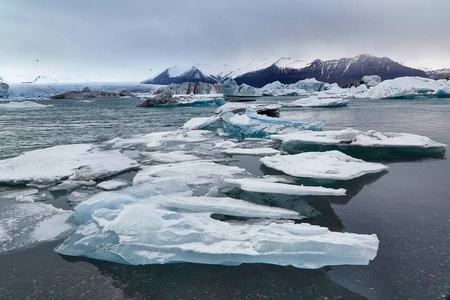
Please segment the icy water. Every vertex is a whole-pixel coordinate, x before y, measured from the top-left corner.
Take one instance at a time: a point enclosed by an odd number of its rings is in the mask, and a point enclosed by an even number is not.
[[[380,241],[378,256],[367,266],[341,266],[310,270],[259,264],[251,264],[235,267],[186,264],[143,266],[128,266],[80,258],[63,257],[51,251],[59,242],[46,243],[30,248],[0,255],[0,299],[40,298],[95,299],[146,298],[151,299],[444,299],[450,292],[450,164],[448,159],[426,159],[418,161],[385,162],[390,168],[388,173],[351,182],[349,196],[338,201],[325,197],[307,199],[311,205],[323,214],[315,222],[335,230],[362,233],[376,233]],[[180,108],[137,108],[135,99],[113,99],[88,102],[77,100],[36,101],[53,107],[36,110],[0,111],[0,158],[16,156],[24,151],[60,144],[98,142],[119,136],[126,137],[135,134],[175,129],[194,116],[210,116],[216,107]],[[309,117],[323,118],[327,122],[326,129],[352,128],[415,133],[427,136],[439,142],[450,144],[450,100],[438,99],[415,100],[353,100],[348,107],[333,109],[284,109],[280,117],[293,120]],[[264,173],[257,160],[239,155],[237,164],[257,175]],[[265,98],[263,102],[291,101],[296,98]]]

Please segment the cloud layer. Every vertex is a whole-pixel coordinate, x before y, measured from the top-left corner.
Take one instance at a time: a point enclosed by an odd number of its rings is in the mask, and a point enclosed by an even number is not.
[[[231,63],[240,66],[250,61],[273,57],[288,56],[310,60],[316,58],[328,59],[355,56],[362,53],[368,53],[379,56],[387,56],[412,66],[424,66],[437,67],[450,64],[450,41],[446,32],[450,26],[450,2],[445,0],[419,1],[415,0],[377,1],[332,0],[310,1],[267,0],[225,1],[198,0],[194,1],[149,1],[139,0],[121,1],[117,0],[89,1],[85,0],[69,1],[34,0],[14,1],[0,0],[0,75],[12,77],[19,75],[31,75],[64,76],[72,78],[91,78],[95,80],[140,80],[154,73],[172,65],[189,65],[199,62],[216,64]]]

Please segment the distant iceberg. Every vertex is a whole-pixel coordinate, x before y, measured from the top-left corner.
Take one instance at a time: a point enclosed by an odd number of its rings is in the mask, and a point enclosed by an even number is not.
[[[76,207],[72,221],[80,226],[54,251],[64,255],[80,256],[134,265],[186,262],[207,264],[238,265],[244,263],[265,263],[281,265],[290,265],[301,268],[315,269],[328,265],[340,265],[344,264],[365,265],[376,256],[379,242],[376,235],[371,235],[331,232],[326,228],[305,224],[296,224],[285,219],[297,219],[302,217],[296,212],[288,209],[265,206],[231,198],[189,197],[189,189],[180,181],[173,181],[139,185],[126,188],[118,192],[105,192],[96,195]],[[243,221],[220,221],[214,218],[217,214],[238,217]]]

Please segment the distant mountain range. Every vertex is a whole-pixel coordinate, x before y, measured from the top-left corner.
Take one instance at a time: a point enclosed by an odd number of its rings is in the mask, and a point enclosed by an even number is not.
[[[422,70],[407,67],[386,57],[381,58],[365,54],[357,56],[353,58],[343,58],[335,60],[324,61],[317,59],[309,63],[303,60],[289,58],[269,59],[257,62],[252,62],[241,68],[233,70],[229,65],[214,66],[203,64],[198,64],[188,68],[174,67],[167,69],[155,77],[144,80],[142,83],[151,84],[160,84],[165,85],[173,83],[194,82],[200,82],[215,83],[222,82],[227,78],[231,77],[239,84],[244,83],[256,87],[261,87],[268,83],[279,81],[286,84],[293,83],[306,78],[315,78],[320,81],[331,83],[345,84],[359,80],[363,75],[377,75],[381,76],[382,80],[391,79],[404,76],[416,76],[428,78],[446,78],[445,76],[450,69],[426,72]]]

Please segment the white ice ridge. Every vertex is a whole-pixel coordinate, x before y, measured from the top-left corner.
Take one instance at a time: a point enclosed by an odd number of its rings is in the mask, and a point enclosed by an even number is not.
[[[19,203],[13,200],[1,199],[0,202],[0,252],[10,251],[26,247],[39,242],[54,240],[66,234],[73,229],[73,226],[67,221],[73,211],[67,211],[53,207],[52,205],[41,203]]]
[[[210,117],[201,117],[193,118],[188,121],[183,125],[182,129],[193,130],[206,128],[209,126],[214,124],[215,123],[220,121],[220,117],[214,116]]]
[[[4,104],[0,103],[0,110],[18,109],[35,109],[46,108],[54,105],[45,105],[41,104],[31,101],[20,101],[22,102],[16,101],[18,102],[12,102],[6,103]]]
[[[279,154],[279,151],[275,149],[271,148],[229,148],[231,149],[226,149],[222,151],[221,152],[228,155],[246,155],[265,156]]]
[[[284,106],[297,107],[339,107],[346,106],[349,102],[349,100],[345,100],[342,98],[320,98],[316,97],[312,97],[299,99],[295,101],[288,103],[284,104]]]
[[[74,144],[72,145],[64,145],[26,152],[20,156],[0,161],[0,183],[14,184],[31,182],[43,184],[55,183],[68,178],[75,180],[80,180],[85,181],[105,178],[132,169],[137,169],[139,165],[133,160],[121,154],[118,150],[106,151],[102,151],[97,147],[90,144]]]
[[[450,97],[450,83],[446,80],[436,80],[418,77],[401,77],[390,80],[386,80],[371,88],[364,93],[355,96],[359,98],[371,98],[375,99],[384,98],[405,98],[428,97]]]
[[[171,152],[141,152],[141,155],[146,157],[149,161],[159,163],[172,163],[183,162],[187,161],[200,160],[200,157],[197,156],[184,151],[173,151]]]
[[[284,143],[299,144],[340,145],[346,146],[369,147],[404,147],[427,148],[446,148],[445,144],[438,143],[427,137],[414,134],[406,133],[380,132],[372,130],[366,132],[348,128],[343,130],[333,131],[323,131],[319,132],[311,131],[301,131],[294,133],[282,135],[271,135],[272,140],[280,141]]]
[[[281,183],[271,182],[267,180],[263,179],[225,179],[224,184],[232,186],[249,192],[268,193],[289,195],[306,196],[310,195],[319,196],[343,196],[347,193],[345,189],[336,189],[312,186],[308,186],[287,184]]]
[[[299,177],[320,179],[343,180],[350,180],[368,174],[381,172],[389,168],[381,163],[371,163],[358,159],[353,158],[338,151],[328,151],[326,152],[309,152],[292,155],[278,155],[270,157],[264,157],[260,159],[263,164],[273,169],[278,170],[290,176]]]
[[[101,189],[109,191],[110,190],[114,190],[122,188],[127,186],[130,185],[127,181],[119,179],[114,179],[112,180],[104,181],[98,184],[96,187]]]
[[[301,268],[319,268],[326,265],[339,265],[346,264],[365,265],[376,256],[379,242],[376,235],[331,232],[326,228],[305,224],[296,224],[290,219],[300,217],[296,211],[259,205],[244,201],[230,198],[219,198],[180,196],[179,193],[188,193],[188,188],[180,181],[138,185],[126,188],[118,192],[106,192],[95,195],[75,208],[73,221],[80,226],[54,251],[64,255],[81,256],[133,265],[184,262],[209,264],[238,265],[242,263],[265,263],[281,265],[291,265]],[[212,218],[213,213],[245,218],[240,221],[222,221]]]
[[[221,182],[222,181],[227,178],[232,178],[238,175],[244,176],[248,174],[244,169],[234,166],[228,166],[208,161],[189,161],[187,162],[183,162],[171,164],[167,164],[147,166],[143,166],[141,170],[136,175],[133,180],[134,184],[145,182],[152,182],[164,179],[179,179],[189,185],[203,185]]]

